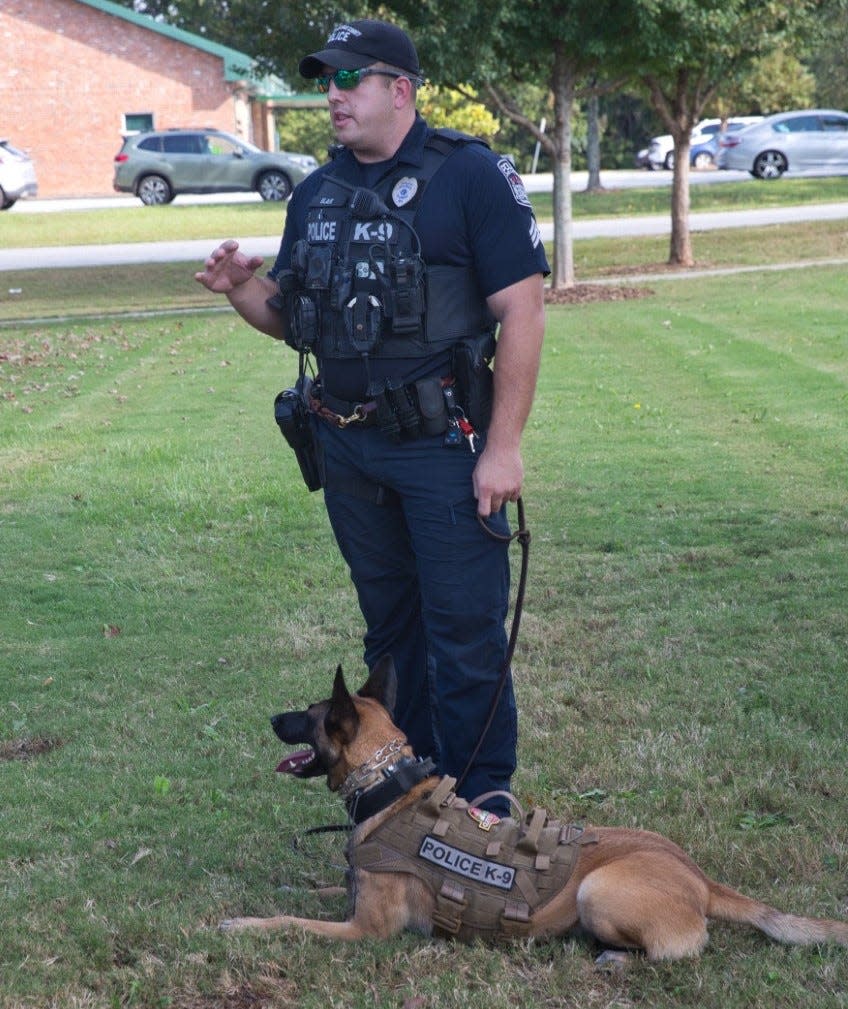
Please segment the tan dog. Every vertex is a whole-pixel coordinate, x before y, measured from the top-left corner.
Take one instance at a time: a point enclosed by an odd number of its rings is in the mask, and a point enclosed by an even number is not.
[[[236,918],[221,923],[222,930],[298,928],[323,936],[347,940],[395,935],[406,927],[426,933],[454,933],[465,939],[473,901],[477,900],[478,933],[490,938],[508,935],[559,937],[580,926],[610,949],[597,959],[601,963],[627,959],[624,950],[643,950],[651,961],[697,955],[707,943],[707,919],[747,923],[778,941],[794,944],[837,943],[848,947],[848,923],[787,915],[709,879],[678,846],[656,833],[616,828],[582,828],[549,823],[540,810],[520,823],[486,816],[453,795],[449,780],[433,776],[430,761],[417,761],[389,715],[394,700],[395,674],[390,657],[380,661],[357,696],[349,694],[339,667],[332,697],[303,711],[279,715],[271,721],[279,737],[288,744],[308,743],[311,748],[288,757],[278,768],[303,778],[326,774],[329,788],[344,795],[355,826],[348,846],[350,918],[339,922],[290,917]],[[564,885],[532,904],[540,885],[526,865],[548,875],[564,851],[569,856]],[[456,807],[485,845],[485,853],[475,853],[447,822],[448,806]],[[383,836],[404,818],[419,827],[408,856],[396,855],[397,842]],[[553,854],[539,854],[552,828],[556,834]],[[369,868],[362,868],[360,854],[369,849]],[[499,836],[518,838],[502,846]]]

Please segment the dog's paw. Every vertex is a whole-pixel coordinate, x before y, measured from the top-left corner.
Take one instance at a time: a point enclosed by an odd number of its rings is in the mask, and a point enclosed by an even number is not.
[[[218,930],[222,932],[235,932],[254,927],[261,921],[259,919],[245,918],[233,918],[221,921],[218,926]]]
[[[627,967],[632,961],[632,954],[622,950],[613,950],[609,949],[602,952],[594,961],[594,966],[597,971],[601,971],[612,972],[621,970]]]

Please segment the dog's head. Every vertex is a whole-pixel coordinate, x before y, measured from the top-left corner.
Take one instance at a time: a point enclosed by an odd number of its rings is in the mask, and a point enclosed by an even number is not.
[[[337,667],[332,695],[329,699],[312,704],[307,710],[277,714],[271,720],[275,733],[286,745],[307,744],[308,748],[291,754],[279,764],[278,770],[304,779],[327,774],[329,788],[335,792],[346,779],[351,770],[364,764],[377,749],[399,736],[406,741],[391,719],[396,693],[396,674],[392,658],[386,655],[376,663],[363,687],[355,694],[351,694],[346,686],[341,666]]]

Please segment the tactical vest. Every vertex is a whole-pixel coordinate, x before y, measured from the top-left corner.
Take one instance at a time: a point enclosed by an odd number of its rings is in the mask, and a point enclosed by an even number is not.
[[[529,933],[531,915],[561,892],[576,865],[579,845],[598,842],[597,835],[585,832],[582,827],[548,819],[544,809],[536,809],[522,821],[495,818],[472,807],[452,791],[456,779],[444,778],[430,796],[408,807],[378,826],[361,844],[348,847],[347,855],[351,868],[377,872],[400,872],[412,874],[425,884],[434,897],[433,934],[467,941],[479,936],[486,940],[521,938]]]
[[[346,359],[364,356],[386,358],[422,358],[438,355],[464,338],[494,332],[495,324],[470,268],[425,264],[413,222],[422,191],[454,151],[466,144],[483,142],[452,130],[431,130],[425,143],[423,163],[417,170],[408,165],[396,168],[372,190],[353,186],[335,174],[326,175],[307,208],[306,237],[294,245],[291,265],[300,291],[291,302],[294,339],[298,349],[312,350],[322,359]]]

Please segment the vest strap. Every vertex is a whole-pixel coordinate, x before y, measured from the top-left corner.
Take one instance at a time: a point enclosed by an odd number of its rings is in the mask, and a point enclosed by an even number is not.
[[[434,934],[450,937],[455,937],[461,929],[463,914],[467,908],[468,902],[465,898],[465,888],[449,880],[445,880],[435,898],[435,907],[432,915]]]

